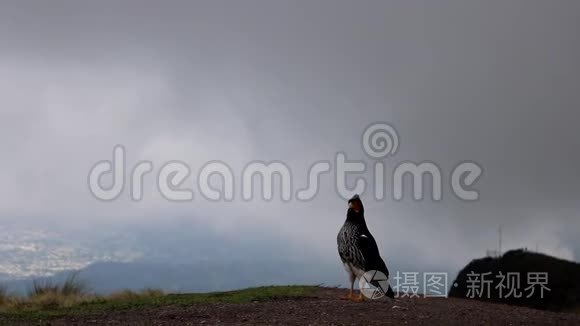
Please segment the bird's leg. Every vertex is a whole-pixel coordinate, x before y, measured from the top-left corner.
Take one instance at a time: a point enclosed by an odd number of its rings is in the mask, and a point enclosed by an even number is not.
[[[341,299],[348,300],[353,300],[353,294],[354,284],[355,278],[356,278],[354,274],[350,274],[349,277],[350,283],[351,283],[348,296],[344,297],[341,297]]]

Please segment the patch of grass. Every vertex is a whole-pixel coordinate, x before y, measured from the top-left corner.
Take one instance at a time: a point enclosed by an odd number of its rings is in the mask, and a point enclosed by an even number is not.
[[[60,305],[53,306],[45,304],[35,305],[14,306],[10,309],[4,310],[3,314],[6,318],[29,319],[43,319],[105,311],[122,310],[170,305],[184,305],[222,303],[244,303],[256,301],[265,301],[279,298],[312,296],[317,287],[313,286],[267,286],[234,291],[207,293],[167,294],[155,289],[147,289],[137,292],[129,290],[120,291],[104,297],[100,296],[86,297],[77,301],[71,300],[67,305],[60,301]]]
[[[241,290],[224,292],[202,293],[164,294],[158,290],[147,289],[137,293],[127,290],[88,302],[81,304],[76,307],[81,311],[122,310],[149,306],[180,305],[222,303],[243,303],[255,301],[265,301],[277,298],[308,296],[314,292],[315,287],[311,286],[267,286]]]
[[[131,300],[149,298],[153,298],[160,297],[165,295],[163,291],[158,289],[147,288],[138,292],[131,290],[127,289],[116,292],[114,292],[105,298],[112,301],[127,301]]]

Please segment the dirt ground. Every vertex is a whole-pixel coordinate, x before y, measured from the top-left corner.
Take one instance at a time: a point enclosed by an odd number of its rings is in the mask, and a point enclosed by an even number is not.
[[[291,298],[282,298],[271,301],[240,304],[207,304],[199,305],[154,307],[70,317],[46,321],[38,321],[20,322],[16,324],[45,325],[169,325],[258,324],[327,325],[486,325],[580,325],[580,314],[551,312],[519,307],[452,298],[408,298],[369,300],[362,302],[352,302],[338,299],[347,292],[337,289],[322,289],[313,297]],[[0,318],[0,325],[7,322]],[[15,324],[12,320],[7,324]]]

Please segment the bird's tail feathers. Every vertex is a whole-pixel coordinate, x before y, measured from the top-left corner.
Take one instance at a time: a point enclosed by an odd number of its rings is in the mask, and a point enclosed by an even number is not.
[[[389,285],[387,292],[384,294],[388,297],[392,299],[394,299],[394,291],[393,291],[391,286]]]
[[[386,296],[392,299],[394,298],[394,292],[390,284],[388,284],[388,288],[385,293]],[[384,284],[380,284],[381,281],[376,281],[374,280],[369,283],[376,288],[380,288],[385,285]]]

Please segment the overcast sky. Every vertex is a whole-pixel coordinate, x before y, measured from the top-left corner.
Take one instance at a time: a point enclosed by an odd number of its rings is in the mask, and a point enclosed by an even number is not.
[[[146,176],[144,200],[132,203],[127,192],[110,204],[92,198],[87,186],[88,171],[98,161],[110,159],[114,144],[125,145],[129,166],[141,160],[152,160],[156,173],[167,160],[184,160],[195,174],[185,181],[193,188],[198,169],[207,161],[220,160],[231,165],[237,178],[250,160],[283,161],[291,167],[296,188],[304,186],[309,165],[320,160],[333,160],[336,152],[373,164],[359,145],[365,126],[383,120],[396,127],[400,138],[399,153],[384,160],[388,172],[401,161],[433,161],[442,168],[445,186],[455,164],[467,160],[476,161],[485,171],[475,187],[481,192],[479,202],[461,202],[444,187],[443,201],[413,201],[408,194],[400,203],[389,198],[378,202],[363,193],[368,223],[389,265],[410,263],[425,269],[456,269],[497,246],[497,227],[502,224],[505,248],[530,247],[564,258],[579,260],[580,137],[577,126],[580,121],[580,1],[402,1],[72,1],[2,1],[0,11],[0,223],[17,220],[41,223],[50,227],[73,224],[89,233],[97,226],[167,223],[175,217],[190,218],[194,227],[212,229],[217,247],[222,239],[264,239],[263,246],[296,248],[311,258],[338,259],[335,237],[345,218],[346,202],[335,193],[332,177],[323,178],[318,196],[310,202],[254,201],[210,202],[197,195],[192,203],[168,202],[154,190],[155,178]]]

